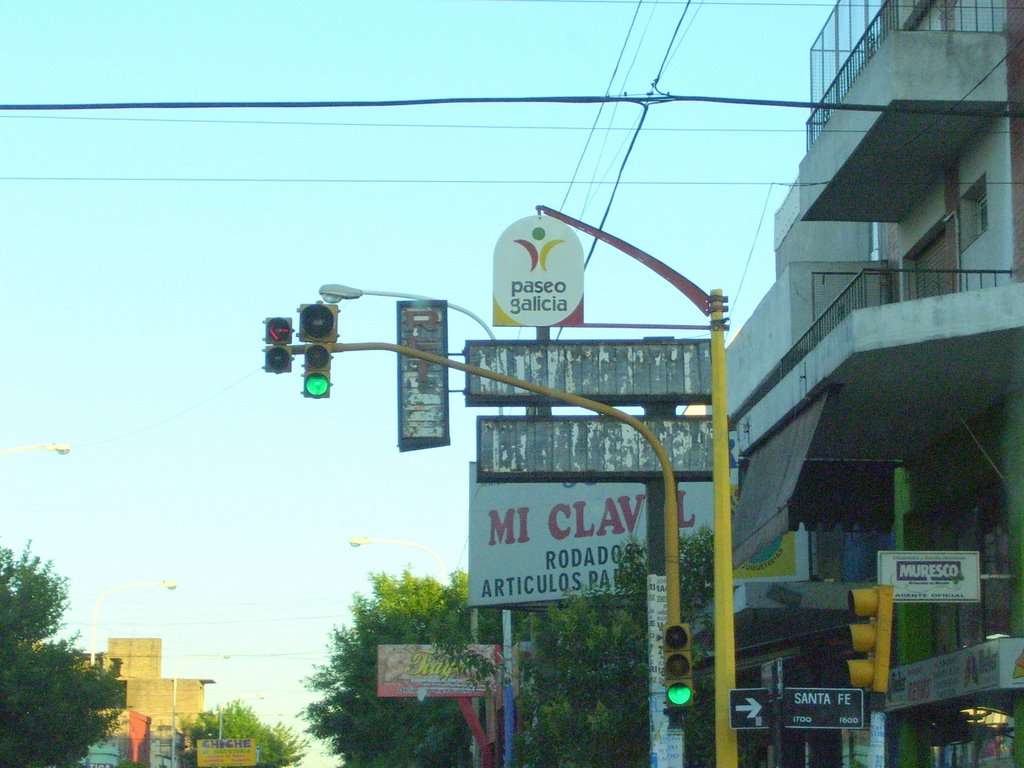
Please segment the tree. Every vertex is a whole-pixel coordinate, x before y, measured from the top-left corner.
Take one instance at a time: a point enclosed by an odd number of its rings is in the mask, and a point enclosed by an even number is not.
[[[627,545],[618,566],[615,588],[598,590],[564,600],[543,614],[532,618],[533,658],[523,666],[524,683],[518,706],[520,717],[525,724],[516,748],[521,762],[537,768],[641,768],[649,765],[647,689],[648,683],[646,597],[646,559],[643,547],[634,542]]]
[[[431,644],[449,646],[470,644],[467,576],[463,573],[454,574],[449,585],[443,585],[431,578],[416,578],[407,570],[399,578],[380,573],[371,575],[372,597],[355,596],[352,607],[353,625],[332,630],[330,660],[307,681],[307,686],[322,697],[307,708],[310,733],[328,742],[333,753],[343,758],[346,768],[390,768],[409,766],[421,768],[463,768],[470,765],[471,734],[454,700],[443,698],[428,698],[422,702],[414,698],[377,698],[377,644]],[[481,612],[481,637],[494,637],[498,630],[497,612]]]
[[[181,759],[182,768],[194,768],[197,763],[196,745],[199,740],[215,738],[222,734],[225,739],[253,739],[260,749],[259,768],[284,768],[300,763],[309,743],[284,724],[268,725],[259,719],[252,708],[240,701],[236,700],[227,704],[218,712],[203,713],[185,723],[183,730],[188,745]]]
[[[43,563],[26,548],[17,558],[11,550],[0,547],[0,725],[0,765],[16,765],[31,768],[38,766],[65,766],[75,764],[85,756],[90,745],[103,739],[113,725],[124,702],[124,690],[112,673],[88,665],[85,655],[73,645],[74,639],[57,641],[52,638],[61,627],[61,618],[67,606],[66,581],[54,573],[52,563]]]
[[[567,599],[532,620],[533,658],[524,664],[524,683],[518,706],[524,728],[517,741],[519,760],[536,768],[646,768],[650,762],[648,683],[647,561],[645,547],[631,541],[619,562],[614,589],[605,588]],[[705,528],[680,540],[682,614],[696,632],[706,624],[700,614],[713,595],[713,542],[710,530]],[[691,765],[712,764],[714,749],[713,679],[697,675],[695,704],[688,709],[685,723],[687,762]],[[712,641],[704,634],[695,645],[695,663],[699,665]]]

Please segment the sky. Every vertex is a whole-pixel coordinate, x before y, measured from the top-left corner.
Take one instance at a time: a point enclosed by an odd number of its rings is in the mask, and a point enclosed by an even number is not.
[[[436,551],[449,570],[467,568],[468,463],[475,458],[475,417],[495,411],[465,408],[461,373],[452,376],[452,444],[446,448],[398,453],[394,357],[382,352],[336,355],[330,399],[303,399],[299,372],[277,376],[263,372],[263,320],[317,300],[322,283],[441,297],[489,319],[494,245],[507,226],[545,205],[613,233],[665,262],[707,291],[721,288],[730,299],[732,330],[739,328],[774,281],[773,220],[804,155],[806,109],[688,102],[652,105],[637,135],[641,109],[635,104],[474,104],[298,109],[264,108],[23,110],[15,105],[198,102],[291,102],[616,95],[674,95],[803,102],[809,98],[809,51],[831,8],[816,2],[629,2],[625,0],[426,0],[369,3],[241,0],[161,3],[9,0],[0,7],[0,316],[11,331],[1,375],[0,449],[55,442],[73,446],[67,456],[38,450],[0,454],[0,545],[19,552],[27,545],[69,582],[65,632],[89,650],[97,597],[116,585],[175,579],[178,589],[130,588],[106,596],[96,610],[97,651],[112,637],[161,637],[165,676],[210,677],[206,706],[240,698],[265,719],[303,729],[298,713],[314,698],[302,682],[326,659],[331,628],[348,624],[353,595],[368,594],[370,572],[436,574],[430,554],[404,545],[348,546],[352,536],[411,541]],[[640,264],[600,244],[586,267],[586,310],[589,323],[695,324],[704,320],[682,295]],[[341,306],[342,341],[395,341],[394,299],[367,296]],[[449,350],[485,335],[470,317],[450,315]],[[589,328],[564,331],[564,339],[636,338],[652,332]],[[337,765],[314,744],[304,768]],[[500,339],[534,338],[532,329],[497,328]]]

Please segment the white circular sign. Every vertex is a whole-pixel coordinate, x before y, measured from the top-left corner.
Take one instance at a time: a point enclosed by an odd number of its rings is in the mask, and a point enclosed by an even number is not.
[[[516,221],[502,233],[495,246],[493,274],[493,324],[497,326],[578,326],[583,324],[583,301],[584,261],[583,250],[575,230],[557,219],[536,215]]]

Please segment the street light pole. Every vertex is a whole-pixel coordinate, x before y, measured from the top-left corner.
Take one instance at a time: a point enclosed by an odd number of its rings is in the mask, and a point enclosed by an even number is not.
[[[98,613],[101,602],[114,592],[126,589],[136,588],[159,587],[174,591],[179,584],[175,581],[165,581],[136,582],[117,585],[109,588],[100,594],[96,599],[93,606],[92,616],[90,656],[90,667],[95,665]]]
[[[36,444],[17,447],[4,449],[0,449],[0,454],[5,454],[33,450],[43,450],[55,452],[61,455],[65,455],[69,453],[71,449],[70,445],[62,443],[50,443],[46,444]]]
[[[434,550],[424,545],[409,541],[389,539],[379,539],[363,537],[350,537],[349,544],[354,547],[357,547],[368,544],[383,544],[400,545],[415,548],[428,553],[436,560],[439,570],[439,582],[443,585],[448,581],[448,572],[444,562],[440,555]]]
[[[709,295],[687,278],[651,255],[611,234],[545,206],[537,206],[538,214],[547,214],[603,241],[652,270],[682,293],[710,320],[712,375],[712,476],[714,491],[714,569],[716,764],[717,768],[736,768],[738,764],[738,744],[735,731],[730,726],[728,707],[729,691],[735,687],[736,667],[732,556],[731,484],[729,466],[726,361],[724,342],[726,300],[721,290],[713,290]],[[675,582],[666,567],[667,593],[669,601],[669,623],[672,623],[672,610],[679,612],[678,555],[678,531],[669,530],[666,504],[666,559],[672,558],[677,575]],[[674,499],[675,491],[670,490],[666,495]],[[677,550],[673,556],[669,551],[670,545]]]
[[[400,292],[365,290],[339,284],[326,284],[320,287],[320,295],[325,302],[336,303],[346,300],[353,300],[365,295],[424,301],[439,301],[437,298],[419,294]],[[506,734],[510,734],[513,720],[514,699],[508,666],[512,651],[513,636],[511,610],[503,609],[501,613],[502,619],[502,653],[504,670],[503,689],[503,700],[506,719]],[[483,319],[469,309],[445,300],[447,307],[463,314],[475,321],[493,342],[498,340],[492,329]],[[511,738],[506,738],[505,749],[505,761],[510,765],[513,761],[513,747]],[[475,639],[477,622],[477,609],[473,608],[471,615],[472,632]],[[504,408],[499,406],[498,410],[499,416],[504,413]]]
[[[177,740],[176,735],[178,676],[178,671],[182,662],[187,660],[202,659],[230,659],[230,654],[215,654],[213,655],[202,655],[181,657],[175,662],[172,686],[172,703],[170,737],[170,768],[176,768],[176,752]]]
[[[438,301],[434,297],[418,294],[399,292],[365,290],[339,284],[326,284],[320,287],[320,294],[326,303],[338,303],[344,300],[354,300],[366,295],[425,301]],[[482,327],[492,341],[497,339],[489,325],[469,309],[446,301],[448,307],[469,317]]]

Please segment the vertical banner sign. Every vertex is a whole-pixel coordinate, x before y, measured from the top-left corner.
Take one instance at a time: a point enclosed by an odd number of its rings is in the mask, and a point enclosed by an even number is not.
[[[559,220],[544,216],[535,215],[517,221],[504,231],[495,246],[493,270],[493,323],[497,326],[520,326],[539,327],[583,325],[583,296],[584,262],[583,250],[575,230]]]
[[[399,432],[398,447],[401,452],[450,445],[448,383],[448,367],[398,354],[398,379],[399,401],[398,426]],[[447,301],[402,301],[397,303],[398,315],[398,344],[440,356],[447,357]]]
[[[873,712],[871,716],[870,727],[870,738],[868,764],[868,768],[885,768],[885,712]]]

